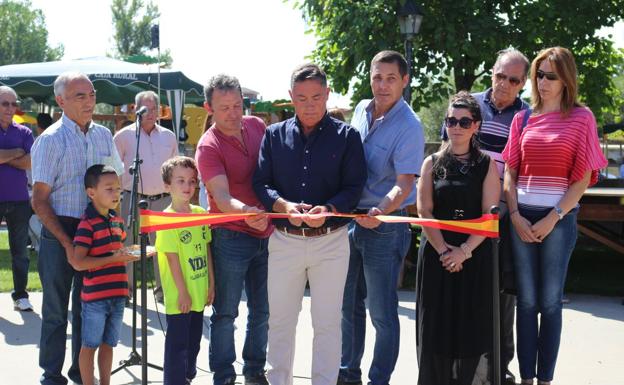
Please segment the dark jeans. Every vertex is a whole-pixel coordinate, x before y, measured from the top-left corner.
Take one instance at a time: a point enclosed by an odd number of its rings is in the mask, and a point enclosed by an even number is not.
[[[236,358],[234,339],[234,322],[238,315],[238,308],[243,288],[246,292],[248,312],[246,335],[242,354],[243,362],[243,374],[247,377],[257,375],[265,371],[269,310],[267,288],[268,256],[268,239],[259,239],[241,232],[216,227],[212,232],[211,248],[215,272],[215,297],[211,319],[209,360],[211,369],[214,373],[213,379],[214,385],[219,385],[228,379],[237,377],[233,364]]]
[[[39,365],[44,371],[40,381],[43,385],[62,384],[67,384],[67,379],[61,374],[65,357],[67,334],[68,310],[70,295],[72,302],[72,363],[67,375],[73,382],[82,383],[80,375],[78,358],[81,346],[81,303],[80,296],[83,274],[73,269],[68,262],[65,250],[58,240],[44,226],[41,233],[41,244],[38,262],[38,268],[41,281],[43,294],[42,307],[42,321],[39,351]],[[73,238],[78,224],[77,218],[74,223],[62,222],[66,233]]]
[[[195,378],[197,370],[196,365],[197,358],[200,348],[203,326],[203,312],[197,312],[193,311],[183,314],[167,315],[167,330],[165,342],[164,363],[164,385],[183,385],[187,383],[186,379],[191,380]]]
[[[400,330],[398,314],[398,297],[397,293],[398,277],[404,258],[409,248],[411,237],[408,225],[403,223],[395,224],[383,223],[374,229],[367,229],[352,222],[349,229],[350,253],[350,260],[342,307],[342,356],[339,376],[343,381],[354,382],[362,380],[360,365],[364,350],[366,319],[365,299],[367,299],[372,323],[376,331],[373,359],[368,375],[371,385],[388,385],[398,357],[400,341]],[[405,215],[405,211],[393,212],[393,215]]]
[[[512,231],[512,243],[513,247],[517,289],[517,349],[521,379],[531,379],[537,376],[539,381],[552,381],[559,348],[562,325],[562,299],[568,264],[577,239],[577,228],[576,221],[578,209],[574,209],[558,222],[550,234],[540,243],[526,243],[521,240],[515,231]],[[521,214],[533,224],[541,217],[532,217],[521,210]],[[538,313],[540,316],[538,324]]]
[[[9,244],[12,260],[13,285],[14,289],[12,295],[13,300],[24,298],[28,298],[28,294],[26,290],[28,278],[29,258],[27,247],[28,239],[28,225],[32,212],[29,201],[20,201],[18,202],[0,202],[0,222],[5,219],[7,224]]]

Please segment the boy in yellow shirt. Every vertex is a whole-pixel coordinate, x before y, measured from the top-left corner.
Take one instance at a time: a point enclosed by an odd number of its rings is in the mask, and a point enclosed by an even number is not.
[[[208,244],[212,238],[207,225],[186,228],[157,231],[156,246],[164,297],[167,322],[167,332],[165,342],[164,373],[164,385],[189,384],[196,374],[196,362],[200,347],[203,325],[203,311],[205,306],[211,305],[214,298],[214,277],[212,260]],[[161,172],[166,191],[171,195],[172,203],[163,212],[184,213],[205,213],[203,208],[189,204],[198,184],[198,171],[194,160],[188,157],[178,156],[168,160],[162,165]]]

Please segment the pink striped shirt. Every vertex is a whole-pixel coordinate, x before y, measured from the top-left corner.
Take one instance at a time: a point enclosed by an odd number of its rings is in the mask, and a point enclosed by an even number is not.
[[[606,166],[607,161],[601,151],[595,119],[591,111],[585,107],[575,107],[567,118],[562,118],[560,111],[530,116],[525,128],[520,132],[524,111],[517,113],[511,124],[508,142],[502,154],[507,164],[518,172],[517,189],[518,203],[525,206],[552,207],[558,203],[571,184],[582,179],[587,170],[592,170],[590,185],[597,183],[598,170]]]

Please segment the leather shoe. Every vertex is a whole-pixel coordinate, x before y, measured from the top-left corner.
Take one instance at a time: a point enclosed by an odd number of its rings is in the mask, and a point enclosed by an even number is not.
[[[353,382],[349,382],[345,381],[339,377],[337,381],[337,385],[362,385],[362,383],[361,381]]]

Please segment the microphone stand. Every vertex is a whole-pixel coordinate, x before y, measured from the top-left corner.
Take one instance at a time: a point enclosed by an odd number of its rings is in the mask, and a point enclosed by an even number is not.
[[[500,324],[500,295],[499,272],[499,247],[500,237],[491,238],[492,254],[492,309],[493,307],[492,316],[493,326],[492,330],[493,350],[493,385],[501,385],[501,354],[500,341],[501,337]],[[500,210],[498,206],[493,206],[489,209],[491,214],[499,214]]]
[[[135,155],[132,166],[128,169],[133,177],[130,205],[130,210],[127,223],[132,224],[133,236],[133,245],[140,242],[141,280],[141,338],[142,344],[141,351],[141,355],[138,354],[136,345],[137,335],[137,262],[132,262],[133,276],[133,286],[132,290],[133,294],[132,315],[132,350],[127,359],[119,362],[120,366],[111,372],[111,375],[116,373],[122,369],[132,366],[138,365],[142,365],[141,384],[147,385],[147,368],[149,367],[163,371],[162,367],[152,364],[147,361],[147,284],[146,279],[147,261],[147,256],[146,249],[148,237],[148,233],[140,232],[139,209],[148,209],[148,203],[144,200],[138,202],[138,190],[140,171],[140,165],[143,161],[139,157],[140,134],[142,117],[142,113],[136,114],[136,144]]]

